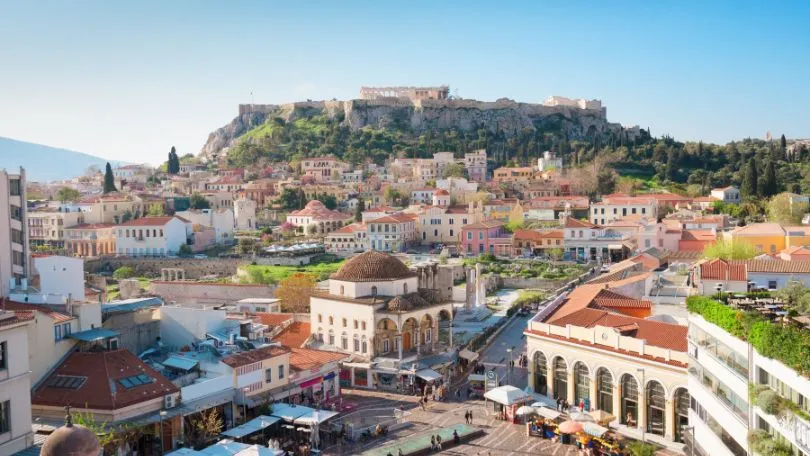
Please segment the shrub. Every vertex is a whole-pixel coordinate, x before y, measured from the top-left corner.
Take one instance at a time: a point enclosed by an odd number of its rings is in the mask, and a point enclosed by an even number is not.
[[[113,273],[113,278],[120,280],[125,279],[131,278],[135,276],[135,272],[134,269],[128,266],[123,266],[116,269]]]
[[[765,412],[772,415],[778,415],[783,410],[782,399],[777,393],[769,389],[760,392],[757,396],[757,405]]]
[[[633,441],[627,445],[627,449],[629,453],[633,456],[654,456],[658,448],[654,445],[638,441]]]

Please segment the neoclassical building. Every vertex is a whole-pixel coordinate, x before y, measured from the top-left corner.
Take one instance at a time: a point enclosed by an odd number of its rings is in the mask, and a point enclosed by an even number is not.
[[[433,375],[429,371],[435,357],[449,352],[452,344],[449,323],[452,317],[452,302],[441,302],[435,290],[418,289],[419,275],[393,256],[375,251],[369,251],[351,258],[330,278],[328,290],[315,292],[310,299],[310,316],[314,347],[324,350],[337,351],[353,355],[350,363],[344,363],[341,378],[341,385],[367,388],[398,389],[413,381],[414,375]]]
[[[342,227],[353,219],[353,215],[329,209],[319,200],[310,200],[303,209],[290,212],[287,216],[286,221],[293,224],[300,230],[308,234],[325,234],[336,230]]]
[[[642,430],[669,440],[682,441],[682,427],[688,424],[689,396],[687,385],[688,358],[685,326],[629,316],[592,303],[586,307],[572,299],[565,299],[548,307],[531,320],[526,331],[530,373],[529,382],[534,391],[552,398],[556,396],[568,400],[572,405],[584,400],[591,410],[602,410],[616,417],[612,424],[631,435],[640,434]]]

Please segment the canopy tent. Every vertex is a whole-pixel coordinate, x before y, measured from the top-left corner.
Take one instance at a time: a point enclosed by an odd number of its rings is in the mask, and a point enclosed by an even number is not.
[[[299,425],[313,425],[320,424],[339,414],[337,412],[325,410],[313,410],[313,411],[299,417],[294,420],[294,424]]]
[[[582,422],[582,430],[586,433],[592,436],[597,437],[601,437],[610,430],[593,422]]]
[[[257,445],[253,445],[249,447],[238,452],[233,456],[280,456],[284,454],[284,451],[272,449],[270,448]]]
[[[261,415],[241,425],[223,432],[222,435],[234,438],[241,438],[245,436],[262,430],[276,423],[282,419],[280,418],[272,416]]]
[[[526,402],[532,399],[531,395],[522,390],[511,385],[504,385],[490,390],[484,394],[484,397],[489,400],[505,405],[511,405]]]
[[[542,406],[536,408],[536,410],[539,415],[545,418],[553,420],[559,418],[561,414],[561,412]]]
[[[233,456],[250,447],[250,445],[233,441],[229,439],[223,439],[217,443],[199,451],[203,456]]]
[[[188,448],[180,448],[180,449],[173,451],[169,453],[165,454],[165,456],[205,456],[205,454],[195,450]]]
[[[483,382],[487,379],[486,378],[484,374],[469,374],[468,377],[468,381],[476,381]]]
[[[533,407],[527,406],[524,405],[517,409],[516,414],[516,415],[521,416],[529,415],[533,414],[537,414],[537,410]]]
[[[459,352],[458,356],[469,361],[474,361],[478,359],[479,358],[479,354],[471,351],[467,349],[463,349]]]
[[[434,369],[423,369],[416,372],[416,375],[420,378],[428,382],[431,382],[441,378],[441,374],[433,370]]]
[[[286,420],[284,421],[292,422],[296,419],[312,412],[316,410],[309,407],[298,405],[282,403],[273,403],[272,408],[271,415]]]

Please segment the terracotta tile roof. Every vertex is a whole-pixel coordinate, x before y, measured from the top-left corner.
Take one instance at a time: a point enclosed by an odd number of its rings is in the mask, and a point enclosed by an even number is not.
[[[269,326],[278,326],[292,319],[294,317],[290,314],[278,313],[268,313],[262,312],[260,313],[256,313],[251,315],[253,320]]]
[[[102,229],[113,228],[117,225],[111,224],[99,223],[97,224],[85,224],[77,225],[70,227],[65,227],[64,230],[77,230]]]
[[[339,361],[347,358],[349,355],[341,353],[320,350],[300,348],[290,348],[291,353],[290,360],[290,368],[297,370],[308,370],[318,368],[330,362]]]
[[[521,240],[525,240],[538,241],[542,239],[543,237],[541,232],[534,230],[530,230],[520,229],[515,231],[513,237],[514,241]]]
[[[184,222],[185,220],[175,216],[160,216],[158,217],[141,217],[136,219],[130,220],[126,222],[121,224],[121,226],[163,226],[165,225],[174,218],[177,218]]]
[[[792,246],[794,247],[789,247],[779,252],[783,254],[794,255],[806,255],[810,254],[810,248],[803,246]]]
[[[397,212],[397,209],[394,208],[389,206],[386,206],[382,205],[384,206],[379,206],[367,209],[363,212]]]
[[[334,234],[352,234],[359,231],[366,231],[366,225],[362,223],[353,223],[340,228],[340,229],[327,234],[327,236]]]
[[[757,223],[735,228],[731,233],[734,236],[785,236],[785,231],[781,225],[777,223]]]
[[[297,211],[293,211],[288,214],[291,216],[309,216],[316,220],[343,220],[354,217],[352,215],[328,209],[321,201],[311,199],[303,209]]]
[[[493,220],[486,220],[488,221],[483,221],[475,223],[468,224],[463,226],[462,229],[487,229],[496,228],[504,226],[504,222]]]
[[[289,353],[289,349],[288,348],[271,345],[265,347],[233,354],[222,359],[223,363],[233,368],[235,368],[259,362],[263,360]]]
[[[35,318],[33,312],[25,311],[14,311],[13,316],[9,316],[6,318],[0,318],[0,327],[8,326],[19,323],[32,320]],[[10,308],[6,310],[11,310]]]
[[[407,214],[390,214],[376,219],[370,220],[366,223],[372,224],[371,223],[377,224],[378,223],[405,223],[414,221],[414,216]]]
[[[747,267],[748,272],[779,273],[797,273],[810,274],[810,261],[804,260],[797,261],[769,260],[749,260],[745,261],[733,262],[739,265]]]
[[[645,340],[647,344],[658,347],[683,352],[687,351],[687,327],[685,326],[623,315],[604,310],[592,309],[583,309],[550,323],[559,326],[569,325],[588,328],[599,326],[613,327],[620,331],[622,335]]]
[[[701,196],[703,197],[698,197],[693,200],[695,202],[701,203],[702,202],[709,202],[720,201],[716,198],[711,196]]]
[[[716,240],[716,233],[711,230],[682,230],[681,240],[690,241],[712,241]]]
[[[586,221],[580,220],[570,217],[568,217],[565,222],[564,228],[598,228],[598,226]]]
[[[574,312],[588,307],[593,300],[602,289],[606,288],[606,284],[585,284],[577,287],[569,294],[565,302],[556,310],[546,318],[547,322],[562,318]]]
[[[458,206],[448,206],[446,209],[446,213],[457,214],[466,214],[469,212],[467,206],[460,206],[456,205]]]
[[[592,302],[599,307],[612,308],[623,308],[646,309],[650,309],[653,304],[649,301],[632,298],[608,289],[604,289],[599,292]]]
[[[56,311],[45,305],[39,305],[15,302],[16,301],[5,300],[5,310],[34,312],[38,312],[48,316],[54,320],[54,323],[63,323],[75,319],[75,317],[67,314]]]
[[[372,250],[353,257],[343,264],[337,273],[333,274],[331,278],[337,280],[353,282],[397,280],[417,276],[402,261],[388,254]]]
[[[617,268],[618,264],[613,267],[609,273],[597,277],[587,282],[587,283],[592,284],[610,283],[618,280],[622,280],[637,274],[644,272],[644,264],[632,262],[628,262]]]
[[[677,260],[696,260],[702,257],[703,253],[702,250],[692,251],[678,250],[680,251],[671,252],[669,258],[670,262]]]
[[[309,338],[311,334],[311,324],[303,322],[293,322],[285,328],[275,337],[272,340],[286,346],[293,348],[299,348],[303,346]]]
[[[598,206],[601,205],[644,205],[657,203],[655,198],[647,196],[615,196],[609,195],[603,197],[601,202],[593,204]]]
[[[127,350],[117,350],[108,352],[74,352],[65,359],[33,393],[32,404],[51,406],[71,406],[83,409],[91,409],[114,410],[179,392],[179,388]],[[83,377],[87,379],[76,389],[55,387],[52,383],[58,380],[57,376]],[[120,380],[142,374],[154,380],[150,382],[127,388]]]
[[[700,267],[701,280],[716,280],[747,281],[747,275],[745,263],[731,262],[719,259],[715,259],[701,264]],[[771,263],[769,260],[767,263]]]

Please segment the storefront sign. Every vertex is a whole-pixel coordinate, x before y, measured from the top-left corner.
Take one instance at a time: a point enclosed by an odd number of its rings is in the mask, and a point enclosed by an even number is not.
[[[487,372],[486,377],[486,389],[489,390],[493,389],[497,387],[498,387],[498,381],[497,376],[494,370],[491,370]]]

